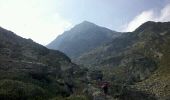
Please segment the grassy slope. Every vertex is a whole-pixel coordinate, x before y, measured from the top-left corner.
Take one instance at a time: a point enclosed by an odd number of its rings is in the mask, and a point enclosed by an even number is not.
[[[144,81],[137,83],[136,86],[139,90],[145,91],[150,93],[155,94],[159,97],[161,97],[170,98],[170,46],[169,48],[170,42],[170,38],[168,35],[166,38],[166,43],[165,41],[163,45],[162,43],[161,49],[163,50],[163,55],[160,61],[159,67],[158,68],[149,78]]]

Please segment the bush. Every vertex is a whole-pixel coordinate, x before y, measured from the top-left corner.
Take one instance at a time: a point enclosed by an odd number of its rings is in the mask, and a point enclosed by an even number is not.
[[[45,92],[42,88],[32,84],[25,83],[20,81],[10,80],[1,80],[0,83],[0,100],[46,100],[47,97]]]

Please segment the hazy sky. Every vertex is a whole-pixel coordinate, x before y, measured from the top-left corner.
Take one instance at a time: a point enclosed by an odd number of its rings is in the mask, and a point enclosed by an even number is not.
[[[170,21],[170,0],[0,0],[0,26],[10,30],[25,38],[30,38],[39,43],[45,45],[54,39],[60,34],[69,29],[75,25],[85,20],[92,22],[98,25],[102,26],[118,31],[132,31],[140,25],[145,22],[150,20],[153,21]]]

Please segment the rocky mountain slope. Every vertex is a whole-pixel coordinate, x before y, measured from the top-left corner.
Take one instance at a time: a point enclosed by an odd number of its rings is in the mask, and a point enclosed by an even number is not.
[[[111,41],[112,39],[121,35],[121,33],[113,31],[103,27],[98,26],[92,23],[85,21],[81,23],[80,23],[70,30],[65,32],[48,45],[47,46],[48,48],[58,50],[63,52],[73,59],[78,57],[84,53],[85,53],[105,43],[107,43]]]
[[[52,50],[50,50],[45,47],[33,42],[33,41],[29,39],[25,39],[14,34],[13,32],[0,28],[0,83],[0,99],[3,100],[47,100],[50,98],[61,96],[65,97],[70,95],[72,94],[72,90],[70,90],[69,86],[76,82],[74,81],[79,82],[78,78],[79,78],[84,75],[83,74],[82,70],[76,65],[72,63],[70,59],[64,54],[58,51]],[[76,85],[78,89],[78,87],[77,82],[72,86]]]
[[[169,49],[170,41],[170,22],[163,22],[165,23],[157,22],[146,22],[138,28],[133,32],[125,33],[121,36],[116,38],[110,43],[101,46],[83,55],[76,60],[76,62],[90,68],[91,69],[98,69],[102,70],[105,77],[105,78],[113,81],[120,84],[120,83],[132,85],[131,87],[136,88],[140,91],[145,91],[143,92],[148,93],[156,95],[158,99],[169,100],[170,98],[170,80],[169,82],[170,78],[169,62],[170,48]]]

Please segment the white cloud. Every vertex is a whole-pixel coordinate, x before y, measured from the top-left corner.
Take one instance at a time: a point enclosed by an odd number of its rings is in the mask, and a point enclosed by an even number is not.
[[[162,9],[161,10],[159,14],[160,15],[156,15],[156,11],[155,13],[154,10],[143,11],[143,12],[138,15],[131,21],[127,24],[125,25],[123,31],[127,32],[131,32],[133,31],[138,27],[144,23],[148,21],[154,21],[159,22],[157,21],[163,22],[170,21],[170,4],[167,5]]]
[[[68,21],[60,16],[56,11],[55,13],[55,9],[52,8],[56,2],[55,0],[0,0],[0,26],[1,26],[12,31],[25,38],[30,38],[39,43],[45,45],[47,44],[54,39],[65,30],[71,26],[73,25]]]
[[[161,14],[158,19],[155,20],[165,22],[167,21],[170,21],[170,4],[169,4],[164,8],[162,9]]]

